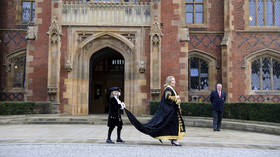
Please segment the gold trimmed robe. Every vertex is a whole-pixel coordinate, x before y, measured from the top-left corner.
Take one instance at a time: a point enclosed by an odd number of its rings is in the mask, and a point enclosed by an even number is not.
[[[182,137],[186,135],[185,127],[184,122],[182,118],[180,106],[180,99],[176,99],[177,93],[171,86],[167,86],[164,90],[163,95],[162,95],[160,104],[156,112],[152,118],[148,123],[144,124],[140,123],[133,114],[126,109],[125,110],[130,121],[132,125],[134,125],[136,129],[145,134],[152,136],[153,138],[160,139],[182,139]]]

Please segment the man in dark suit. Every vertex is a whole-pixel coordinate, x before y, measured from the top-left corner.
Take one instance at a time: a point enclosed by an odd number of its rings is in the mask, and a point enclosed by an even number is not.
[[[222,118],[224,109],[224,103],[226,100],[226,94],[223,90],[222,92],[222,84],[218,83],[217,86],[217,90],[212,91],[210,96],[210,100],[212,105],[213,121],[213,130],[216,131],[220,131]]]

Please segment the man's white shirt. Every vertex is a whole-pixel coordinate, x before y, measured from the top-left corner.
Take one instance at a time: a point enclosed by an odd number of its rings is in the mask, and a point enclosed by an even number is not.
[[[125,104],[118,99],[119,98],[115,96],[113,97],[117,100],[118,104],[122,105],[121,106],[121,109],[124,109],[125,108]]]

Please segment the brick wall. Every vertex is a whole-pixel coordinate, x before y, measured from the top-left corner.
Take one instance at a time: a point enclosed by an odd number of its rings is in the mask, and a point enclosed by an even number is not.
[[[162,0],[161,3],[161,14],[162,30],[163,36],[161,46],[162,44],[161,51],[161,83],[162,89],[165,82],[166,77],[171,75],[175,77],[177,81],[184,78],[181,77],[185,77],[180,75],[180,69],[179,58],[181,57],[180,48],[181,48],[181,44],[178,39],[178,27],[177,25],[173,25],[172,21],[176,21],[180,20],[180,16],[179,15],[174,13],[174,10],[179,8],[179,4],[175,2],[175,4],[173,0]],[[176,89],[180,91],[180,85],[179,87],[177,83]]]
[[[224,0],[208,0],[209,10],[209,16],[208,21],[209,25],[207,29],[207,31],[224,31]]]
[[[245,81],[247,74],[245,68],[241,68],[244,64],[244,58],[250,54],[260,50],[266,49],[270,49],[275,50],[279,52],[280,50],[280,32],[273,32],[269,33],[270,30],[265,31],[261,32],[260,31],[252,32],[243,32],[240,30],[245,30],[246,26],[245,27],[245,22],[243,18],[245,15],[245,11],[246,7],[245,6],[244,1],[238,0],[240,1],[232,1],[233,9],[232,15],[233,13],[233,21],[234,29],[232,42],[232,46],[229,52],[232,54],[232,58],[231,58],[233,66],[229,69],[232,73],[233,77],[229,80],[232,82],[232,87],[230,90],[233,94],[232,101],[239,101],[240,96],[246,96],[247,86],[248,88],[247,82]]]
[[[26,48],[29,41],[29,57],[32,58],[29,65],[32,70],[28,73],[28,85],[27,90],[32,91],[26,99],[32,101],[47,101],[47,95],[48,61],[48,37],[47,33],[51,20],[51,0],[40,0],[36,1],[38,10],[37,19],[38,29],[37,40],[25,41],[26,31],[26,27],[17,24],[16,18],[17,0],[0,0],[0,17],[4,22],[0,22],[0,29],[21,29],[20,31],[16,30],[10,31],[0,31],[0,37],[1,41],[0,46],[0,90],[5,88],[6,73],[3,64],[3,57],[19,49]],[[231,13],[233,28],[232,39],[230,50],[232,65],[229,69],[231,76],[229,80],[232,84],[229,90],[232,94],[231,101],[237,101],[240,96],[245,95],[246,90],[246,73],[243,67],[245,57],[254,52],[267,48],[280,51],[280,32],[241,32],[247,29],[244,19],[246,12],[245,4],[243,0],[233,0],[231,5],[232,9]],[[179,41],[179,33],[180,25],[181,13],[178,9],[182,8],[183,2],[179,0],[161,0],[161,26],[163,34],[161,52],[161,87],[165,82],[165,78],[170,75],[176,76],[177,84],[176,90],[181,91],[185,90],[183,85],[179,85],[178,80],[186,80],[185,76],[179,71],[184,68],[185,64],[180,63],[180,58],[184,57],[184,53],[181,53],[181,49],[186,44]],[[207,0],[208,4],[207,21],[207,27],[202,29],[196,29],[190,28],[190,40],[187,44],[189,50],[197,49],[208,53],[216,58],[218,67],[221,67],[221,43],[223,38],[224,24],[224,0]],[[64,68],[65,59],[67,51],[67,31],[64,27],[62,31],[63,34],[61,48],[60,101],[61,101],[60,110],[63,111],[68,99],[63,99],[63,92],[65,92],[65,87],[64,80],[68,74]],[[147,93],[147,100],[143,100],[143,104],[148,104],[150,99],[150,53],[149,28],[145,32],[146,39],[145,44],[146,70],[145,75],[147,82],[146,86],[141,86],[141,91]],[[218,69],[216,78],[218,83],[222,81],[221,69]],[[200,32],[205,30],[205,34]],[[146,2],[150,0],[142,0]]]
[[[51,19],[51,1],[47,0],[39,0],[38,3],[37,9],[40,8],[42,9],[42,12],[37,14],[38,26],[38,30],[37,39],[33,41],[30,41],[30,48],[29,55],[33,57],[33,59],[30,63],[30,68],[33,68],[33,72],[29,73],[28,76],[29,85],[27,88],[32,91],[32,93],[28,98],[29,101],[46,101],[47,99],[47,89],[48,67],[48,46],[49,42],[47,33],[50,25]]]
[[[17,12],[16,11],[16,7],[17,3],[16,0],[1,0],[0,3],[0,20],[1,18],[0,27],[0,41],[1,39],[0,46],[0,91],[6,88],[6,82],[7,78],[6,67],[2,65],[4,64],[5,58],[8,54],[12,53],[20,49],[22,49],[26,48],[27,42],[25,39],[26,33],[26,28],[21,25],[17,25],[16,22],[16,16]]]

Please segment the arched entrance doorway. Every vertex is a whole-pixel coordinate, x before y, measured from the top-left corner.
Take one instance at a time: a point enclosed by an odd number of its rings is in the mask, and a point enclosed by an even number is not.
[[[85,39],[76,47],[77,43],[76,42],[83,38],[72,39],[70,40],[72,47],[69,47],[69,52],[67,58],[67,64],[66,64],[68,72],[68,78],[64,79],[64,83],[66,87],[65,92],[63,92],[63,96],[67,101],[64,105],[64,112],[69,113],[73,115],[88,115],[89,113],[93,113],[95,105],[92,105],[93,101],[94,92],[92,92],[94,89],[93,84],[95,82],[89,79],[93,79],[94,72],[91,71],[92,67],[95,63],[94,61],[97,57],[97,61],[103,59],[98,59],[97,54],[102,54],[110,56],[113,52],[107,53],[103,50],[113,49],[125,62],[124,66],[122,84],[123,91],[122,98],[123,96],[128,109],[134,112],[138,112],[138,111],[143,109],[144,107],[137,104],[142,104],[143,100],[148,98],[147,97],[146,93],[142,93],[140,90],[140,85],[146,85],[146,78],[142,77],[145,75],[139,74],[137,69],[140,62],[140,53],[139,46],[135,47],[134,43],[120,34],[116,33],[108,32],[101,32],[99,33],[95,33]],[[79,32],[73,28],[74,30],[71,37],[75,37]],[[116,77],[115,75],[111,75],[111,77]],[[91,58],[94,60],[91,63]],[[104,90],[108,87],[104,87],[103,90]],[[97,78],[100,75],[96,75]],[[141,75],[141,78],[137,77]],[[117,84],[112,86],[118,86]],[[103,104],[105,108],[105,104],[103,103]],[[105,80],[106,78],[102,78]],[[140,109],[138,109],[138,105]]]
[[[108,111],[108,101],[109,95],[107,91],[110,87],[114,87],[115,86],[120,87],[124,92],[124,58],[120,53],[113,49],[108,47],[106,47],[102,49],[93,54],[90,59],[89,80],[89,114],[103,113],[107,113]],[[123,100],[124,96],[124,95],[123,91],[120,99]]]

